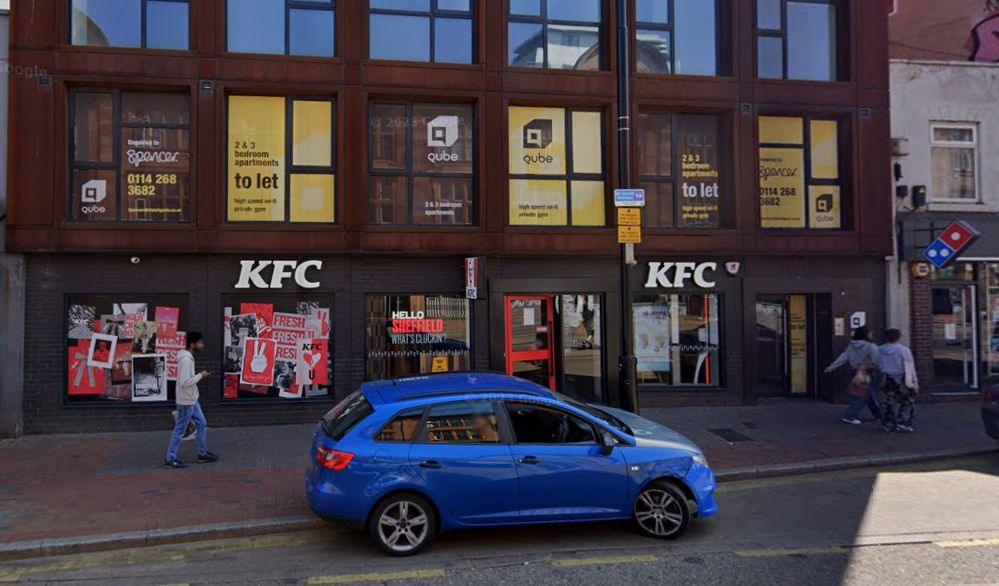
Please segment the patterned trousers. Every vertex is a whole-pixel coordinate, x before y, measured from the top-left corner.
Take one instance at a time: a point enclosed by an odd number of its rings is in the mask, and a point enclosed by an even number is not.
[[[890,377],[886,377],[883,389],[884,395],[883,411],[884,415],[884,427],[886,431],[893,431],[899,426],[911,427],[915,417],[915,395],[909,388]]]

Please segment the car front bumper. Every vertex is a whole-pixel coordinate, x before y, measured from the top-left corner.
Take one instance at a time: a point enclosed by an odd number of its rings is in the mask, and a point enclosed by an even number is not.
[[[710,468],[694,462],[683,480],[693,493],[698,507],[697,518],[708,518],[716,515],[718,511],[718,506],[714,496],[717,485],[716,480]]]

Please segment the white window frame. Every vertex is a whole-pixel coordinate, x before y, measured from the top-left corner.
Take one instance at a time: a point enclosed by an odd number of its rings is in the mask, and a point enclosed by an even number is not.
[[[982,203],[981,166],[979,147],[979,124],[975,122],[931,122],[929,130],[930,152],[930,184],[933,185],[932,166],[932,152],[934,148],[959,148],[966,149],[970,147],[973,151],[975,199],[960,199],[940,197],[933,190],[929,196],[929,203],[942,204],[977,204]],[[972,142],[956,141],[940,141],[935,139],[935,133],[936,129],[948,129],[971,130],[972,134]]]

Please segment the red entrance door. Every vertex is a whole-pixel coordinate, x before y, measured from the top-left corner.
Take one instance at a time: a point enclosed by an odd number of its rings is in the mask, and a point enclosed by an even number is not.
[[[554,296],[508,296],[506,300],[505,308],[506,340],[506,367],[507,373],[535,382],[551,389],[555,389],[554,330]]]

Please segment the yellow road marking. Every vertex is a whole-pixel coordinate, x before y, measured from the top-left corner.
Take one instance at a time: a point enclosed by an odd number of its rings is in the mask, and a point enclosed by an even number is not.
[[[657,561],[656,556],[646,555],[637,555],[633,556],[599,557],[552,560],[551,565],[557,567],[573,567],[593,565],[605,565],[635,563],[648,563]]]
[[[430,570],[416,570],[392,572],[368,573],[356,574],[334,575],[314,577],[307,579],[306,584],[345,584],[376,581],[380,582],[392,580],[436,579],[445,577],[444,569],[432,569]]]
[[[136,548],[119,552],[79,554],[66,560],[47,564],[31,565],[33,560],[26,560],[16,565],[0,566],[0,582],[16,582],[26,575],[59,573],[104,567],[135,565],[146,562],[155,562],[178,561],[194,555],[214,555],[241,551],[300,545],[325,541],[329,539],[329,535],[320,531],[305,532],[230,539],[219,542],[208,542],[152,547],[137,546]]]
[[[759,558],[801,555],[832,554],[840,554],[845,553],[849,550],[844,547],[817,547],[815,548],[800,548],[778,549],[749,550],[737,551],[733,552],[738,556],[748,558]]]
[[[975,547],[982,547],[999,546],[999,538],[994,538],[992,539],[975,539],[959,541],[946,541],[934,542],[934,545],[944,548]]]

